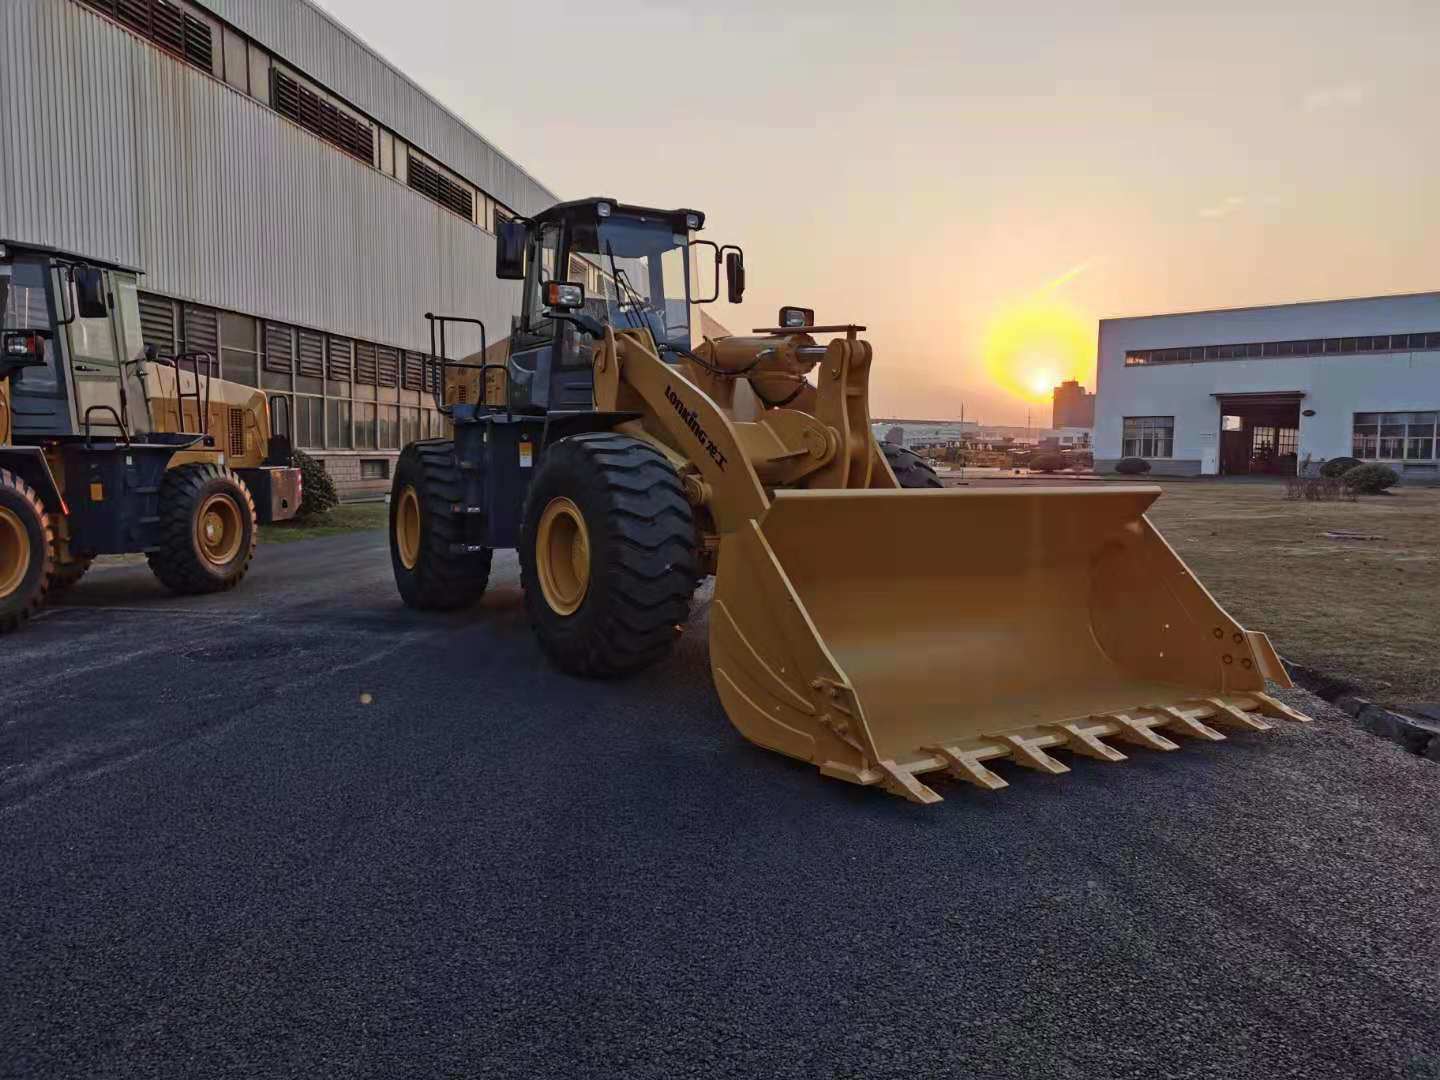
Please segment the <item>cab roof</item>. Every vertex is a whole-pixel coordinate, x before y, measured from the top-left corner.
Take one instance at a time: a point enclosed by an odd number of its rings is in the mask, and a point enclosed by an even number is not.
[[[601,203],[607,203],[619,214],[654,217],[671,220],[683,229],[687,217],[692,215],[699,219],[698,229],[704,227],[705,217],[703,212],[687,208],[665,209],[627,204],[610,197],[594,196],[587,198],[558,203],[534,215],[529,221],[541,224],[596,216],[596,206]]]
[[[17,254],[26,254],[39,255],[71,263],[82,264],[143,275],[144,271],[132,266],[99,258],[84,255],[56,247],[28,242],[0,239],[0,248],[4,249],[7,257],[12,257]]]

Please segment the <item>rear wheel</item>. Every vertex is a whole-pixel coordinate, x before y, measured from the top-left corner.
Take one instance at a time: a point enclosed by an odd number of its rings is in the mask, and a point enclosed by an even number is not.
[[[519,557],[527,612],[544,651],[564,670],[585,676],[615,676],[637,671],[663,658],[681,635],[698,577],[695,528],[691,509],[673,467],[651,444],[608,432],[565,438],[548,448],[533,480],[527,502]]]
[[[943,483],[930,464],[913,451],[902,446],[882,441],[881,448],[901,488],[942,488]]]
[[[467,607],[479,600],[487,587],[493,550],[467,542],[464,517],[453,510],[464,502],[464,486],[453,443],[446,439],[409,444],[401,453],[392,485],[390,508],[390,542],[393,572],[400,595],[408,606],[423,610],[452,610]]]
[[[56,562],[48,593],[49,598],[53,599],[79,582],[91,566],[92,561],[91,557],[81,557],[66,563]]]
[[[160,488],[160,546],[146,555],[151,569],[166,588],[181,594],[201,594],[226,590],[238,584],[248,570],[257,541],[256,514],[252,498],[242,481],[226,467],[210,464],[188,464],[166,471]]]
[[[0,633],[16,629],[45,599],[53,572],[53,526],[36,492],[25,481],[8,470],[0,469]]]

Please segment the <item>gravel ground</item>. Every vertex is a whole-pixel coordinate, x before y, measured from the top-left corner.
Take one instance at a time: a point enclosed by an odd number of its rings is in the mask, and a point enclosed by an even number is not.
[[[728,725],[709,685],[703,610],[675,659],[628,682],[588,684],[549,671],[524,624],[513,557],[498,558],[494,589],[468,616],[420,617],[397,605],[381,535],[362,534],[266,548],[240,592],[192,601],[164,598],[141,567],[98,571],[0,654],[0,1076],[989,1077],[1440,1078],[1440,767],[1366,734],[1314,697],[1286,695],[1318,721],[1108,766],[1079,759],[1065,778],[1010,771],[1013,787],[993,795],[938,779],[947,802],[928,808],[821,778],[815,770],[749,746]]]

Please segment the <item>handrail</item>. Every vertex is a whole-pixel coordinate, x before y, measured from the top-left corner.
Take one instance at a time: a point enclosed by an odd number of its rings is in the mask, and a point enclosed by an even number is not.
[[[483,363],[476,364],[450,360],[447,355],[446,330],[447,324],[454,323],[473,325],[479,327],[481,340],[481,357],[485,357],[488,352],[487,330],[483,321],[471,317],[438,315],[427,311],[424,316],[429,326],[430,351],[425,361],[427,377],[432,365],[439,365],[439,378],[432,390],[432,396],[438,410],[451,416],[453,406],[446,406],[444,399],[448,370],[450,366],[470,370],[477,370],[481,373],[477,396],[483,399],[485,373],[490,370],[508,371],[506,364]],[[505,383],[506,411],[507,419],[513,419],[509,379]],[[437,352],[437,325],[439,330]]]

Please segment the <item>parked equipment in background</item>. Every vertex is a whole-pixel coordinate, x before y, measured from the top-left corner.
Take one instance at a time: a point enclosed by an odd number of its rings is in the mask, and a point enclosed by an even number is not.
[[[199,352],[161,359],[142,340],[135,269],[48,248],[5,241],[0,243],[0,631],[14,629],[48,598],[75,583],[99,554],[144,552],[157,578],[177,593],[204,593],[233,587],[245,574],[254,552],[257,523],[288,519],[298,511],[301,499],[300,470],[292,466],[290,437],[272,432],[270,411],[263,391],[214,378],[215,358]]]
[[[1289,683],[1265,635],[1244,630],[1216,604],[1144,516],[1159,488],[1115,485],[944,489],[923,460],[876,444],[867,405],[872,350],[856,325],[815,326],[812,311],[783,307],[774,327],[702,341],[696,304],[716,299],[723,275],[732,303],[744,292],[743,254],[695,238],[704,216],[591,199],[557,205],[527,221],[500,225],[497,275],[524,280],[523,312],[512,325],[507,358],[457,363],[444,356],[445,317],[430,316],[441,337],[435,377],[455,438],[414,443],[401,454],[391,494],[391,551],[397,585],[406,603],[419,608],[463,608],[484,593],[494,548],[518,547],[527,611],[544,650],[564,671],[597,677],[629,673],[664,658],[682,631],[698,580],[715,575],[709,646],[716,688],[731,720],[749,740],[814,764],[825,774],[929,803],[940,796],[919,777],[941,771],[986,789],[1006,786],[990,765],[999,759],[1047,773],[1067,772],[1053,748],[1107,761],[1124,760],[1116,743],[1173,751],[1175,735],[1219,741],[1223,730],[1264,730],[1270,718],[1305,719],[1265,693],[1266,678]]]

